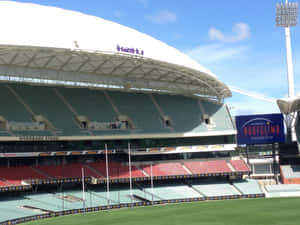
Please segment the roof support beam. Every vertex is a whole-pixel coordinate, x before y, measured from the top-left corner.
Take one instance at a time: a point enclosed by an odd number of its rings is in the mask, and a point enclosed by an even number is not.
[[[141,77],[144,78],[148,76],[153,72],[158,69],[156,68],[154,68],[152,69],[146,73],[144,73],[144,76]]]
[[[170,74],[174,72],[172,71],[167,71],[167,72],[163,74],[159,77],[158,76],[158,80],[160,80],[165,77],[166,77]]]
[[[81,63],[79,67],[74,71],[79,72],[80,72],[80,71],[90,60],[89,56],[85,61]],[[91,64],[91,66],[92,66],[92,65]]]
[[[3,64],[7,64],[8,63],[4,60],[2,55],[0,56],[0,60]],[[5,57],[5,56],[4,55],[4,57]]]
[[[100,70],[103,65],[109,61],[109,58],[105,60],[96,67],[92,72],[92,73],[96,73],[99,69]]]
[[[16,53],[12,58],[8,64],[11,65],[12,65],[17,57],[18,57],[19,53]]]
[[[26,66],[30,66],[33,61],[34,61],[38,54],[36,51],[32,57],[31,57],[26,65]]]
[[[63,70],[64,67],[68,64],[70,64],[68,63],[72,60],[73,56],[71,55],[59,68],[59,70]]]
[[[126,73],[123,75],[126,77],[130,74],[137,70],[138,69],[142,67],[142,63],[140,64],[135,67],[134,67]]]
[[[126,63],[127,63],[128,60],[124,60],[123,62],[116,66],[115,66],[111,72],[112,76],[113,75],[115,71],[119,69]]]
[[[51,62],[51,61],[57,56],[53,55],[52,56],[51,55],[47,61],[46,61],[44,65],[41,66],[41,68],[47,68],[48,66]]]

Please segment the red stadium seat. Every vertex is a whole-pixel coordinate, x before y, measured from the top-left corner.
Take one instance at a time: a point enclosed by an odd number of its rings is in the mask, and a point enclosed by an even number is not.
[[[191,162],[185,162],[184,165],[194,174],[202,174],[213,173],[232,172],[232,171],[228,165],[227,165],[226,161],[222,160],[219,160],[215,161],[209,161]]]
[[[51,165],[42,165],[35,167],[39,170],[53,178],[60,178],[77,177],[81,177],[82,175],[82,168],[84,168],[84,176],[87,177],[91,176],[96,177],[98,177],[98,174],[97,174],[91,170],[80,163],[69,163],[71,164]]]
[[[1,181],[0,179],[0,187],[10,186],[10,184],[4,181]]]
[[[129,168],[127,165],[123,165],[119,162],[109,162],[109,167],[108,165],[109,172],[108,170],[109,177],[113,179],[116,178],[129,178]],[[88,163],[87,165],[98,171],[100,173],[105,177],[106,177],[106,165],[105,161],[102,161],[98,162]],[[145,176],[136,166],[132,165],[131,169],[131,173],[132,177],[145,177]]]
[[[82,177],[82,169],[84,167],[85,177],[94,177],[100,179],[105,179],[106,175],[106,165],[105,161],[100,161],[85,164],[79,163],[73,163],[61,165],[41,165],[32,168],[28,166],[5,168],[0,168],[0,186],[21,185],[22,180],[32,180],[58,178],[65,178]],[[157,163],[152,165],[152,172],[153,176],[163,176],[184,175],[188,175],[189,171],[193,174],[201,174],[216,173],[233,172],[224,160],[216,160],[214,161],[199,161],[185,162],[184,164],[186,168],[179,163]],[[109,177],[112,179],[125,178],[129,178],[129,170],[128,166],[116,161],[109,161]],[[131,168],[132,178],[140,177],[145,177],[146,174],[151,175],[151,167],[149,164],[140,165],[140,169],[133,165]],[[236,171],[249,171],[248,167],[243,160],[231,160],[230,163]]]
[[[153,176],[164,176],[181,175],[185,175],[189,174],[182,166],[180,163],[162,163],[160,164],[153,164],[152,167],[152,172]],[[149,176],[151,173],[151,165],[142,165],[140,166]]]
[[[231,160],[230,163],[236,171],[240,171],[240,172],[244,171],[242,172],[247,171],[248,173],[249,169],[248,167],[243,160]]]
[[[0,179],[4,179],[7,183],[9,183],[13,185],[21,185],[22,180],[29,180],[46,179],[47,177],[40,174],[28,166],[23,166],[19,167],[11,167],[9,168],[5,167],[1,167],[0,170]]]

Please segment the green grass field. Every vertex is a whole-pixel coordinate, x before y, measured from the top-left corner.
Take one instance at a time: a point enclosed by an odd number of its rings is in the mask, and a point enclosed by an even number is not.
[[[277,199],[254,199],[236,200],[214,201],[186,203],[163,205],[125,209],[89,213],[85,215],[76,215],[59,217],[26,223],[26,225],[46,225],[50,224],[57,225],[116,225],[120,224],[125,225],[208,225],[300,225],[300,198],[279,198]]]

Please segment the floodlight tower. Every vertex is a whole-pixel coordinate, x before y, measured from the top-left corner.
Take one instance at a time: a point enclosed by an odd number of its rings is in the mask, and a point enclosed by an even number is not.
[[[296,26],[297,24],[298,10],[298,3],[288,3],[288,0],[285,0],[285,3],[277,4],[276,7],[276,26],[279,27],[284,27],[285,32],[286,50],[287,65],[288,85],[288,97],[291,98],[295,97],[294,78],[293,70],[292,55],[291,44],[290,31],[290,27],[292,26]],[[296,140],[295,130],[294,127],[295,119],[295,115],[294,113],[290,113],[286,115],[286,122],[288,135],[288,141],[292,141]]]

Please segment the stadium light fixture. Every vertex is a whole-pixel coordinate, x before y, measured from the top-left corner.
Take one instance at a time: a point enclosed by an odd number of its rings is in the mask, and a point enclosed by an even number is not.
[[[285,3],[277,4],[276,9],[276,26],[279,27],[284,27],[285,33],[286,47],[287,67],[288,79],[289,97],[295,97],[294,80],[293,70],[292,57],[291,47],[290,28],[291,26],[295,26],[297,25],[298,13],[298,3],[288,3],[288,0],[285,0]]]
[[[279,27],[286,27],[295,26],[297,25],[298,15],[298,3],[288,3],[282,4],[282,3],[276,5],[276,26]]]
[[[276,26],[279,27],[283,27],[285,31],[286,51],[287,64],[288,86],[288,97],[291,98],[295,97],[294,76],[293,72],[292,53],[291,47],[290,28],[291,26],[295,26],[297,25],[298,15],[298,3],[289,3],[288,0],[285,0],[285,3],[281,3],[276,5]],[[295,114],[286,114],[286,121],[288,136],[289,141],[296,141],[295,126],[294,128],[295,120]]]

